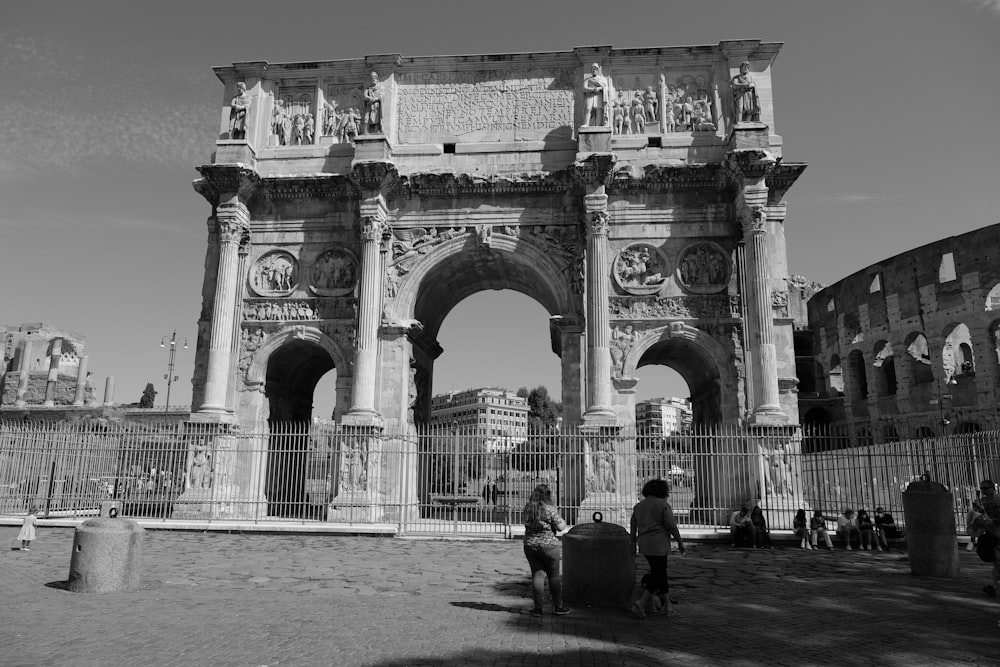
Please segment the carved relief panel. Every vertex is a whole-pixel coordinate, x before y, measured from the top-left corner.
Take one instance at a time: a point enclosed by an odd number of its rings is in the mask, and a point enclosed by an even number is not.
[[[667,260],[657,248],[647,243],[633,243],[620,251],[614,261],[613,268],[613,275],[616,282],[621,289],[630,294],[639,295],[648,295],[658,293],[666,280],[667,270]]]
[[[521,139],[572,138],[577,76],[573,70],[504,69],[499,70],[421,72],[403,72],[396,75],[398,87],[398,136],[401,143],[492,141],[513,141]]]
[[[725,290],[731,275],[731,262],[729,254],[721,247],[711,242],[696,242],[683,249],[678,259],[677,276],[679,283],[689,292],[700,294],[710,294]]]
[[[322,115],[322,135],[333,137],[333,143],[352,143],[357,135],[362,133],[362,126],[363,114],[365,106],[363,82],[359,81],[355,83],[329,83],[325,89],[325,103]]]
[[[662,72],[658,74],[653,73],[620,75],[615,79],[616,89],[611,112],[613,133],[623,135],[651,132],[666,133],[713,132],[717,130],[719,117],[712,80],[708,72],[668,73]]]
[[[249,280],[251,288],[257,296],[284,296],[289,294],[297,287],[299,279],[299,269],[298,262],[292,254],[283,250],[277,250],[266,253],[255,262],[250,271]]]
[[[309,271],[309,287],[316,294],[322,296],[339,296],[352,293],[357,283],[359,273],[358,262],[352,253],[345,249],[336,248],[324,252],[319,255]]]
[[[315,139],[317,123],[315,115],[315,87],[310,85],[295,85],[293,86],[282,86],[276,98],[272,112],[272,133],[277,139],[277,145],[282,146],[309,145],[315,143]]]

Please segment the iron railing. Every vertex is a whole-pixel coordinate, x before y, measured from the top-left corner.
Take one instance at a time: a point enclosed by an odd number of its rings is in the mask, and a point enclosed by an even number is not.
[[[521,511],[537,483],[548,484],[563,516],[571,523],[588,521],[596,510],[607,520],[625,524],[645,481],[661,477],[671,482],[671,503],[682,527],[726,532],[730,513],[744,504],[761,504],[772,529],[789,529],[796,509],[819,509],[830,516],[851,509],[883,507],[903,522],[902,491],[925,472],[954,492],[956,523],[961,531],[981,479],[996,479],[1000,470],[1000,432],[996,431],[878,444],[860,444],[836,429],[717,427],[669,436],[608,428],[561,431],[518,438],[457,429],[430,431],[339,427],[331,423],[270,423],[255,431],[225,431],[218,426],[199,424],[150,425],[143,423],[95,421],[50,425],[0,422],[0,515],[20,515],[32,509],[47,517],[97,515],[103,501],[118,501],[120,516],[161,520],[370,523],[394,524],[400,532],[509,535],[521,525]]]

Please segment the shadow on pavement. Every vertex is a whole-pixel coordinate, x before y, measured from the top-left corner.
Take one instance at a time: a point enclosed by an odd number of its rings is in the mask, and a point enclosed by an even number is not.
[[[489,603],[459,601],[449,603],[453,606],[472,609],[482,611],[491,611],[511,613],[521,615],[524,611],[524,607],[506,607],[501,605]]]
[[[43,584],[47,587],[59,590],[69,590],[69,583],[68,579],[63,581],[56,581],[50,582]]]

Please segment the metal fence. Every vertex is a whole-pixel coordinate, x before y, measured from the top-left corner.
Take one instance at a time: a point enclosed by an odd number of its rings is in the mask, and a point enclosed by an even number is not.
[[[925,471],[952,490],[960,532],[982,479],[996,479],[1000,470],[1000,431],[859,446],[835,429],[717,427],[680,435],[663,435],[608,428],[555,432],[518,439],[469,431],[392,431],[340,427],[331,423],[270,423],[253,432],[225,432],[217,426],[192,424],[157,425],[99,421],[52,425],[0,422],[0,515],[20,515],[32,509],[47,517],[96,516],[103,501],[118,501],[121,516],[169,521],[194,519],[207,521],[392,524],[405,533],[509,535],[521,525],[521,510],[537,484],[548,484],[563,516],[571,523],[586,522],[599,510],[606,520],[625,524],[646,480],[661,478],[671,482],[670,500],[681,526],[725,533],[729,515],[743,504],[760,504],[772,529],[789,529],[796,509],[818,509],[829,515],[852,509],[883,507],[902,521],[902,491]]]

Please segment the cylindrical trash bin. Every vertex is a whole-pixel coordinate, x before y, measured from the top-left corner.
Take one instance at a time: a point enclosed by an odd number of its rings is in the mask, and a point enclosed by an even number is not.
[[[132,520],[105,518],[98,518],[85,521],[75,529],[68,586],[69,590],[76,592],[109,592],[133,590],[140,585],[144,534],[145,530]]]
[[[904,511],[906,543],[912,574],[922,576],[957,577],[959,573],[959,557],[953,499],[952,493],[939,483],[921,480],[912,482],[902,494]]]
[[[635,560],[629,531],[619,525],[601,521],[600,512],[595,512],[594,522],[577,525],[563,536],[563,580],[564,598],[568,603],[604,606],[627,604],[634,585],[635,575]]]

